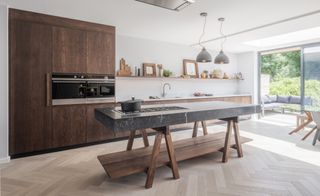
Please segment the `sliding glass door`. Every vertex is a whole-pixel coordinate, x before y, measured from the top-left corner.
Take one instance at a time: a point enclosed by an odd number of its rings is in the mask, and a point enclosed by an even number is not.
[[[320,105],[320,45],[316,46],[308,47],[303,48],[303,58],[304,74],[303,80],[302,82],[304,87],[302,90],[303,97],[304,101],[304,107],[307,107],[311,105],[314,106],[319,107]]]
[[[263,106],[263,110],[279,111],[289,113],[300,113],[301,109],[301,78],[302,74],[301,70],[301,48],[295,47],[281,50],[277,50],[260,53],[260,86],[261,102]]]
[[[315,45],[306,45],[294,48],[274,50],[273,51],[261,52],[259,57],[260,61],[260,98],[264,109],[268,109],[269,106],[272,110],[281,109],[282,111],[295,112],[302,112],[310,106],[320,108],[320,44]]]

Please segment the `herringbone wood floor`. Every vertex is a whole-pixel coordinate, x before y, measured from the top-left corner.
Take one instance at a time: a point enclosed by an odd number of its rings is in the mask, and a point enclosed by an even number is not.
[[[320,144],[315,147],[311,146],[312,135],[307,141],[301,142],[301,133],[289,137],[287,133],[294,126],[294,122],[283,123],[277,116],[266,118],[260,121],[246,121],[240,123],[241,134],[254,139],[254,141],[244,145],[244,158],[236,158],[236,151],[231,152],[232,157],[227,164],[221,163],[221,153],[217,153],[179,163],[181,179],[173,180],[171,172],[166,166],[157,170],[153,189],[143,189],[146,175],[142,173],[115,180],[110,180],[97,160],[96,155],[123,150],[127,146],[125,141],[111,143],[87,147],[13,160],[8,164],[2,165],[1,176],[1,192],[2,196],[11,195],[34,195],[90,195],[94,196],[103,195],[128,195],[132,196],[155,195],[188,195],[192,196],[197,195],[272,195],[320,195]],[[191,136],[191,130],[173,133],[174,140]],[[222,126],[209,127],[210,132],[221,130]],[[135,147],[142,146],[142,140],[135,140]]]

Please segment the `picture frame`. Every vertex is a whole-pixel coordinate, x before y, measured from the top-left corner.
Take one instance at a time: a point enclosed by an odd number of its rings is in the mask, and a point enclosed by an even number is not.
[[[154,77],[158,76],[156,74],[156,64],[152,63],[143,63],[143,76],[148,77]]]
[[[198,78],[199,76],[198,64],[195,60],[185,59],[183,61],[183,74],[186,75],[190,76],[192,78]]]

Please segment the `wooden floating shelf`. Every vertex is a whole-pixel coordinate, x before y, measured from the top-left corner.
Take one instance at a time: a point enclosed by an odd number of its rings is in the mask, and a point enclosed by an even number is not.
[[[148,147],[135,149],[130,151],[125,151],[119,152],[103,155],[98,156],[99,161],[105,170],[109,177],[113,178],[117,178],[129,175],[146,171],[150,160],[150,156],[152,152],[153,146]],[[177,161],[181,161],[223,150],[224,146],[225,138],[225,132],[220,132],[214,134],[181,140],[174,142],[174,146],[176,158]],[[157,168],[169,164],[169,160],[168,155],[165,144],[162,143],[160,153],[158,159]],[[244,143],[252,141],[250,138],[240,137],[240,142]],[[235,142],[233,138],[232,138],[230,143],[231,147],[235,148]]]
[[[116,78],[124,78],[141,79],[167,79],[171,80],[169,79],[176,80],[203,80],[220,81],[240,81],[245,79],[227,79],[211,78],[190,78],[174,77],[155,77],[139,76],[116,76]]]

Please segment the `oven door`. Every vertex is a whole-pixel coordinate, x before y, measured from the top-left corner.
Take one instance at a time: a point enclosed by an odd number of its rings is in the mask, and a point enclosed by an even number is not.
[[[85,98],[86,96],[86,92],[85,94],[87,84],[86,83],[85,81],[71,81],[53,80],[52,83],[52,99],[68,99],[81,98]]]
[[[107,98],[114,97],[115,95],[115,86],[114,82],[98,83],[90,83],[89,81],[86,93],[86,97],[89,98]]]

